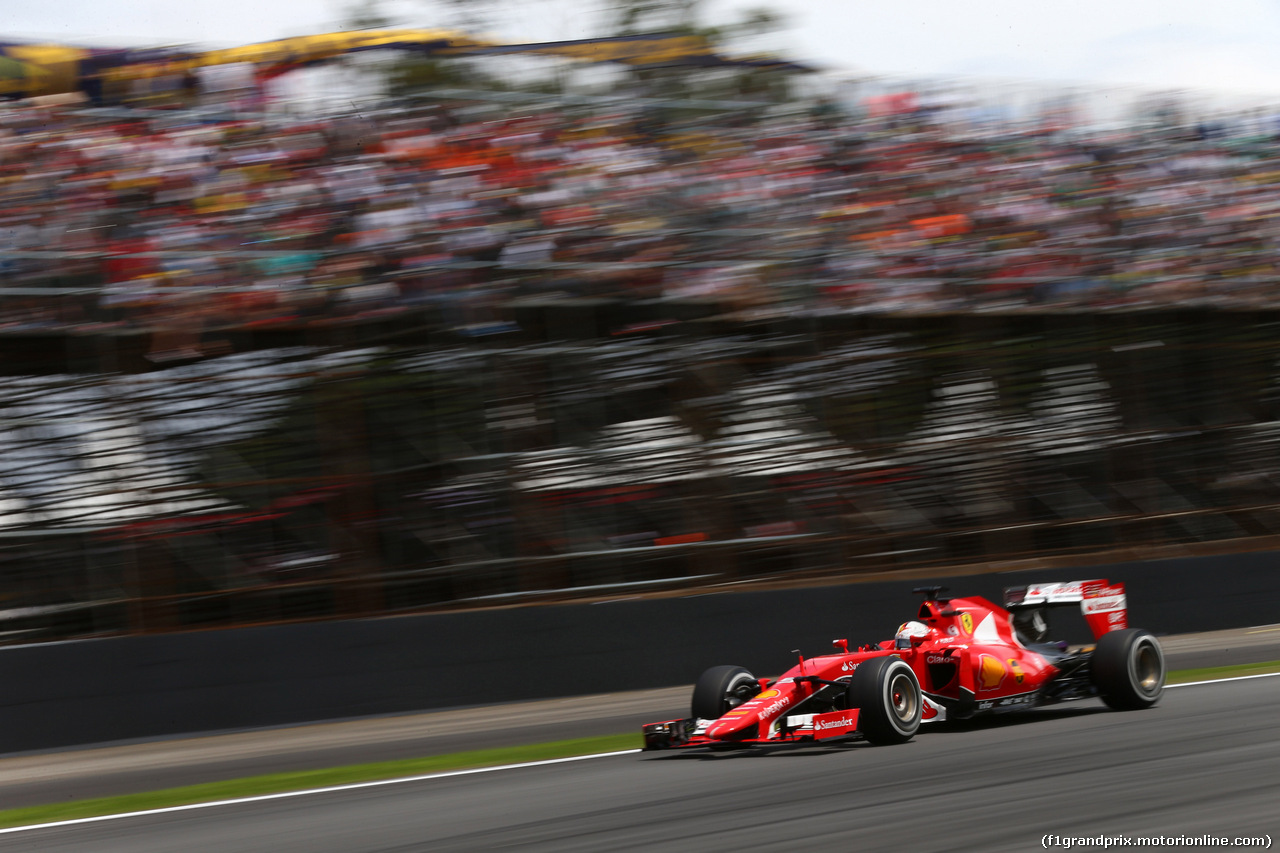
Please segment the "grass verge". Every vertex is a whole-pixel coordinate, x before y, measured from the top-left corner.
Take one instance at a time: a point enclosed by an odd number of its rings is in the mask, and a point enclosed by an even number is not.
[[[638,748],[643,744],[638,733],[583,738],[525,746],[470,751],[430,757],[347,766],[329,769],[271,774],[141,793],[14,809],[0,811],[0,828],[47,823],[292,791],[422,775],[439,772],[553,759]]]
[[[639,748],[642,741],[638,733],[576,739],[518,747],[479,750],[422,758],[348,766],[330,769],[272,774],[142,793],[0,811],[0,827],[21,826],[270,794],[421,775],[439,772],[552,759]],[[1170,671],[1166,683],[1175,684],[1238,676],[1280,672],[1280,661]]]
[[[1248,675],[1265,674],[1280,672],[1280,661],[1271,661],[1248,664],[1239,664],[1204,668],[1180,670],[1169,672],[1166,679],[1168,684],[1175,684],[1211,680]]]

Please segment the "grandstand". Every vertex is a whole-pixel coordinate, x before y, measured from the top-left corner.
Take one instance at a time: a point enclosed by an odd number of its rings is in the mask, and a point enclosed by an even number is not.
[[[1259,125],[1150,124],[1102,140],[1033,122],[986,135],[944,120],[925,102],[851,115],[804,109],[753,114],[710,107],[658,112],[588,98],[563,110],[505,107],[457,94],[338,117],[14,105],[0,114],[0,443],[0,630],[9,641],[362,615],[756,583],[786,583],[916,567],[1027,565],[1274,547],[1277,522],[1275,267],[1280,178],[1275,141]]]

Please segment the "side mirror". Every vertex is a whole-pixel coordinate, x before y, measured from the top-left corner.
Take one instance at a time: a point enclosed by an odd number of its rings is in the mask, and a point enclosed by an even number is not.
[[[914,636],[910,638],[911,645],[913,648],[918,647],[931,638],[926,635],[924,636]]]
[[[834,647],[841,650],[843,654],[848,654],[849,650],[848,646],[849,644],[847,639],[836,639],[832,641]]]

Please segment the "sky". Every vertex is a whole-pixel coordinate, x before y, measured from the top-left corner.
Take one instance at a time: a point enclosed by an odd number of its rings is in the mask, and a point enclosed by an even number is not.
[[[1050,5],[1036,0],[915,0],[909,3],[857,0],[706,0],[705,21],[725,20],[744,7],[764,6],[784,14],[790,26],[750,45],[837,71],[919,78],[970,76],[1104,86],[1126,84],[1161,90],[1196,89],[1280,96],[1280,0],[1074,0]],[[338,29],[349,3],[339,0],[69,0],[39,2],[0,0],[5,36],[97,45],[189,44],[219,47]],[[597,36],[585,3],[572,0],[497,0],[508,9],[484,34],[507,41],[553,40]],[[381,0],[405,26],[448,27],[453,23],[436,0]]]

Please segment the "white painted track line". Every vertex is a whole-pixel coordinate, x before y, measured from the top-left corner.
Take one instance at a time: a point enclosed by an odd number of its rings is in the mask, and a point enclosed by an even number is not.
[[[21,832],[122,819],[132,817],[163,814],[230,805],[260,802],[319,794],[354,790],[507,770],[544,766],[639,753],[639,749],[612,752],[545,760],[439,772],[414,776],[339,785],[238,798],[197,803],[161,808],[0,829],[0,834],[9,834]]]

